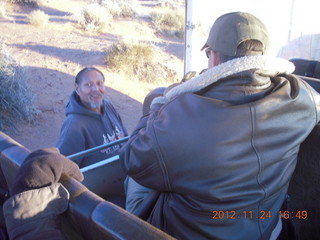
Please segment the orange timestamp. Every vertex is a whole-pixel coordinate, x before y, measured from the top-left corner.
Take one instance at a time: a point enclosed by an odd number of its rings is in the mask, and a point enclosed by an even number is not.
[[[252,211],[234,211],[236,210],[225,211],[219,210],[221,211],[212,211],[212,219],[241,219],[239,218],[246,219],[271,219],[272,216],[271,211],[264,211],[262,210],[257,213]],[[294,211],[290,211],[284,210],[286,211],[279,211],[278,214],[280,218],[287,219],[293,218],[302,219],[307,219],[308,215],[307,211],[306,210],[298,211],[292,212]]]
[[[308,212],[306,210],[292,211],[284,210],[286,211],[279,211],[280,218],[287,219],[293,218],[302,219],[307,219],[308,217]]]

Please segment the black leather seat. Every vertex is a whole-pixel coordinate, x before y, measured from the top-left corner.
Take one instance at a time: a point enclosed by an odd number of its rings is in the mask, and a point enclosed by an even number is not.
[[[304,240],[313,240],[320,239],[320,230],[319,226],[320,212],[320,149],[319,145],[320,143],[320,125],[318,124],[313,130],[307,138],[301,145],[298,157],[298,162],[290,183],[289,188],[291,211],[290,215],[297,229],[299,239]],[[295,64],[295,70],[293,73],[304,80],[313,88],[320,93],[320,63],[319,61],[296,58],[289,60]]]
[[[320,125],[318,124],[307,138],[301,145],[298,157],[298,162],[290,183],[289,190],[291,210],[290,216],[295,224],[300,240],[316,240],[320,239],[320,186]]]
[[[294,74],[308,77],[320,79],[320,63],[319,61],[303,59],[299,58],[294,58],[289,60],[295,65],[295,69]]]

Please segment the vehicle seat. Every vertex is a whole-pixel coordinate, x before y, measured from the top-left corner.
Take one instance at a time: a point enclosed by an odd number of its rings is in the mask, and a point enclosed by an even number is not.
[[[291,180],[288,193],[289,193],[291,201],[291,215],[297,229],[299,240],[313,240],[320,239],[320,230],[319,226],[320,212],[320,160],[320,149],[319,145],[320,141],[320,123],[313,130],[307,138],[301,145],[299,153],[296,167]],[[306,211],[308,217],[299,219],[298,211]]]
[[[292,73],[294,74],[308,77],[320,79],[320,63],[319,61],[303,59],[299,58],[295,58],[288,60],[291,61],[295,66],[295,71]]]

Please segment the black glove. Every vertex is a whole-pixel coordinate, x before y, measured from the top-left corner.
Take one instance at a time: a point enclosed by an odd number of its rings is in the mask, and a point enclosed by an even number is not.
[[[13,186],[11,190],[11,194],[13,195],[29,190],[49,186],[54,183],[58,182],[63,174],[67,175],[74,178],[79,181],[82,181],[84,177],[80,171],[78,165],[71,161],[61,154],[57,148],[44,148],[30,153],[21,166],[14,181]]]

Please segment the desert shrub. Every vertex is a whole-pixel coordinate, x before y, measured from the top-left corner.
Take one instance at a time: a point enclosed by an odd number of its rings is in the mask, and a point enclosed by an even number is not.
[[[134,18],[137,12],[137,10],[136,12],[137,4],[136,0],[106,0],[101,2],[102,6],[106,7],[113,18]]]
[[[0,17],[5,18],[6,18],[6,10],[4,4],[4,2],[0,2]]]
[[[26,121],[30,123],[34,121],[38,112],[38,111],[33,102],[33,98],[28,86],[28,84],[24,76],[23,70],[21,67],[10,54],[5,44],[0,43],[0,131],[11,133],[14,133],[16,129],[16,123],[19,121]]]
[[[175,10],[177,8],[175,2],[176,1],[165,0],[160,1],[157,5],[156,3],[156,6],[161,7],[163,7],[173,9]]]
[[[154,24],[158,30],[168,35],[173,35],[178,37],[181,38],[184,36],[184,29],[185,19],[183,13],[170,9],[166,8],[160,10],[154,11],[150,13],[151,19]]]
[[[173,70],[172,70],[158,62],[156,56],[156,52],[159,52],[159,49],[152,45],[139,42],[135,43],[131,43],[123,41],[115,42],[106,53],[105,61],[107,65],[111,70],[121,72],[125,74],[128,78],[135,79],[145,82],[151,83],[168,79],[173,79],[177,73]]]
[[[16,4],[23,5],[31,7],[37,7],[39,5],[40,1],[41,0],[7,0],[8,2]]]
[[[11,20],[13,19],[9,16],[7,14],[5,1],[1,0],[3,1],[0,0],[0,18],[2,18],[7,20]]]
[[[44,26],[48,24],[49,20],[49,16],[42,11],[40,10],[34,10],[28,15],[28,19],[29,23],[35,26]]]
[[[111,18],[111,16],[106,8],[97,4],[91,4],[84,7],[78,12],[75,13],[74,17],[80,26],[85,30],[91,32],[101,32],[106,27],[109,22]]]

